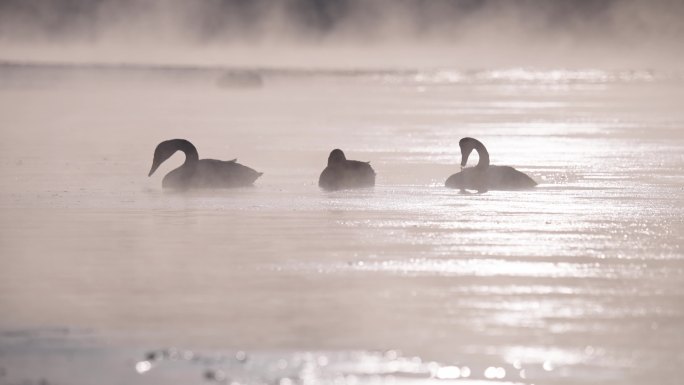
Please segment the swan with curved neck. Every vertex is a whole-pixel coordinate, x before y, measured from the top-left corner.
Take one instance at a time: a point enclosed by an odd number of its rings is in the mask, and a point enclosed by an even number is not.
[[[490,165],[489,153],[483,144],[479,141],[473,138],[466,137],[461,139],[459,142],[462,157],[461,164],[461,172],[452,175],[445,181],[445,186],[451,188],[457,188],[463,190],[469,189],[481,192],[485,192],[489,190],[512,190],[532,188],[538,184],[527,175],[509,166],[494,166]],[[473,150],[477,151],[479,158],[478,164],[474,168],[465,169],[468,159]]]
[[[179,167],[168,173],[162,180],[162,187],[173,189],[210,188],[225,188],[247,186],[252,185],[254,181],[263,174],[236,162],[238,160],[223,161],[212,159],[199,159],[197,150],[193,144],[184,139],[173,139],[162,142],[156,147],[153,158],[153,163],[148,176],[152,176],[160,165],[178,151],[182,151],[186,157],[185,162]]]
[[[335,190],[356,188],[369,187],[373,187],[375,183],[375,173],[368,161],[364,162],[352,160],[347,160],[345,155],[341,149],[335,149],[329,154],[327,167],[324,169],[319,178],[319,187],[328,190]]]

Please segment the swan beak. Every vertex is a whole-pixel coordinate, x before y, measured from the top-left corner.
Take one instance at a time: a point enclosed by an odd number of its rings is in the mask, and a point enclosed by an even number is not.
[[[154,172],[155,172],[159,165],[157,164],[153,164],[151,170],[149,172],[148,177],[152,176]]]

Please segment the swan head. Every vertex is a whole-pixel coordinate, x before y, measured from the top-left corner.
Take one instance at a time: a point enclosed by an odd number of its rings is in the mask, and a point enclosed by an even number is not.
[[[342,162],[346,160],[346,158],[342,150],[338,149],[334,149],[330,154],[328,160],[328,165],[333,165],[331,164]]]
[[[156,147],[153,158],[153,163],[148,176],[151,176],[162,163],[173,155],[179,149],[178,145],[175,140],[169,140],[162,142]]]
[[[464,168],[466,165],[469,157],[475,146],[477,141],[472,138],[466,137],[459,140],[459,145],[462,157],[461,164],[461,168]]]

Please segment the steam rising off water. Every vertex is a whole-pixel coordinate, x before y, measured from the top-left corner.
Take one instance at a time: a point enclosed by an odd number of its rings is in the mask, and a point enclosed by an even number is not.
[[[227,383],[329,383],[442,382],[675,384],[684,359],[684,251],[684,135],[683,87],[680,75],[646,70],[527,70],[336,71],[265,69],[25,66],[6,64],[0,70],[0,166],[4,181],[0,187],[0,384],[47,379],[56,383],[176,383],[206,380]],[[182,155],[173,156],[151,179],[146,177],[157,142],[176,137],[192,140],[202,158],[233,159],[265,173],[252,188],[182,194],[161,192],[161,176],[182,163]],[[493,165],[511,165],[533,177],[540,185],[532,191],[463,194],[443,188],[444,179],[459,169],[459,138],[476,137],[488,147]],[[370,160],[378,175],[375,189],[325,193],[316,186],[317,179],[332,148],[342,148],[350,159]],[[234,358],[241,349],[250,357],[245,363]]]

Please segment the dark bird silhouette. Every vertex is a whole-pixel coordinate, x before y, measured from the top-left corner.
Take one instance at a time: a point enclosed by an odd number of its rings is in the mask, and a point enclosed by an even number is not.
[[[160,165],[177,151],[183,151],[186,157],[185,162],[179,167],[171,171],[163,178],[162,187],[166,188],[183,190],[197,188],[226,188],[246,186],[252,185],[254,181],[263,174],[236,162],[238,160],[223,161],[211,159],[199,159],[197,150],[189,141],[182,139],[172,139],[160,143],[155,149],[152,166],[148,176],[151,176]]]
[[[509,166],[491,166],[488,152],[483,144],[479,141],[473,138],[466,137],[459,141],[462,157],[461,165],[462,171],[452,175],[445,182],[446,187],[452,188],[476,190],[479,192],[485,192],[489,190],[509,190],[526,189],[531,188],[537,185],[535,181],[527,175]],[[462,169],[466,166],[469,156],[473,150],[477,151],[479,158],[478,164],[474,168]]]
[[[330,154],[328,160],[328,164],[321,174],[319,180],[319,186],[324,189],[329,190],[333,190],[348,189],[366,187],[373,187],[375,183],[375,173],[368,161],[364,162],[352,160],[347,160],[342,150],[338,149],[334,149]]]

